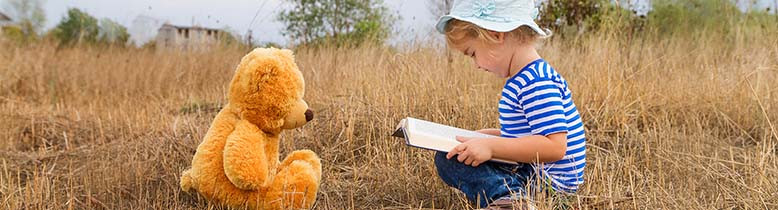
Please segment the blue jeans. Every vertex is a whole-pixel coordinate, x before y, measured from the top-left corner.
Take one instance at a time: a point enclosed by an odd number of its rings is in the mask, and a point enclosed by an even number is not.
[[[533,168],[530,164],[519,163],[519,165],[506,164],[489,161],[482,164],[476,167],[469,166],[457,161],[456,156],[446,160],[446,152],[437,152],[435,156],[435,163],[438,174],[445,183],[450,186],[461,190],[471,202],[476,203],[481,209],[493,201],[503,197],[510,196],[512,192],[521,196],[526,196],[526,186],[532,182],[528,181],[535,176],[535,172]]]

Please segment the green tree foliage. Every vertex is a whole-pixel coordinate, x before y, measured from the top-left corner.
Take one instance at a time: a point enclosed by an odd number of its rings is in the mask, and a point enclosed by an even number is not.
[[[244,43],[240,41],[240,37],[235,35],[236,34],[237,34],[234,30],[227,26],[219,30],[221,31],[218,37],[219,44],[222,46],[227,46],[229,47],[234,46],[241,47],[245,47]]]
[[[45,23],[45,13],[42,8],[42,4],[41,0],[7,0],[4,5],[5,10],[10,17],[16,24],[21,33],[20,38],[24,41],[35,39],[37,39],[38,35]]]
[[[127,28],[116,22],[106,18],[99,20],[85,12],[75,8],[68,9],[67,15],[51,32],[54,37],[59,40],[61,45],[69,45],[81,43],[96,44],[111,44],[126,45],[130,37]]]
[[[388,36],[392,24],[396,18],[389,13],[382,0],[287,0],[292,4],[291,8],[280,13],[278,19],[286,25],[284,35],[301,44],[318,44],[323,42],[339,44],[357,44],[368,41],[383,42]]]
[[[128,32],[127,33],[127,28],[116,22],[109,19],[105,18],[100,20],[98,40],[103,43],[118,44],[126,44],[128,41],[130,36]]]
[[[67,13],[67,15],[56,27],[53,32],[55,37],[60,40],[60,44],[67,45],[78,43],[95,43],[98,39],[99,28],[97,19],[86,13],[76,8],[70,8]]]
[[[431,14],[432,14],[434,18],[438,18],[449,13],[453,4],[453,0],[427,0],[428,9],[430,13]]]
[[[20,27],[16,26],[6,26],[2,27],[2,36],[4,37],[0,37],[1,38],[7,38],[10,40],[19,41],[23,41],[26,39],[23,31]]]
[[[729,41],[735,44],[738,39],[743,40],[747,40],[751,36],[757,36],[761,34],[774,34],[778,27],[778,15],[772,14],[762,10],[753,10],[745,12],[741,11],[733,1],[725,0],[655,0],[653,3],[653,10],[648,14],[647,27],[649,30],[646,32],[657,37],[663,36],[684,37],[696,40],[700,40],[708,38],[724,38],[718,40]]]
[[[740,17],[745,16],[733,3],[727,0],[656,0],[653,4],[653,10],[648,17],[648,23],[651,28],[662,34],[673,35],[677,33],[686,34],[698,30],[704,30],[721,34],[726,34],[731,26],[738,24]]]
[[[542,26],[551,28],[556,32],[564,36],[573,32],[579,35],[587,31],[604,30],[615,33],[627,33],[640,36],[651,35],[655,37],[676,36],[728,36],[732,37],[744,30],[769,30],[778,27],[776,23],[778,16],[764,11],[741,12],[732,0],[653,0],[652,9],[646,17],[637,17],[630,11],[621,7],[616,3],[626,1],[598,0],[547,0],[541,8],[541,16],[539,21]]]
[[[558,30],[564,29],[566,27],[574,27],[579,34],[590,29],[595,29],[599,27],[605,13],[607,11],[614,8],[610,0],[547,0],[541,8],[539,23],[543,26]]]

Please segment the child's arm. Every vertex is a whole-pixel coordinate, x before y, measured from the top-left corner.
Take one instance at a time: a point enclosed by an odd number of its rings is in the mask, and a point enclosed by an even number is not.
[[[566,152],[567,142],[566,135],[568,131],[563,100],[563,92],[559,87],[559,83],[549,77],[538,76],[534,77],[521,78],[520,84],[512,83],[513,87],[505,89],[503,94],[508,96],[508,102],[499,104],[501,109],[521,109],[525,114],[528,125],[534,135],[516,138],[493,137],[489,138],[457,138],[461,143],[447,154],[448,159],[458,154],[457,160],[468,165],[476,166],[494,157],[504,159],[527,163],[536,162],[546,163],[561,160]]]
[[[493,158],[497,158],[510,160],[527,163],[538,162],[543,163],[559,161],[563,158],[567,148],[566,132],[550,134],[547,136],[535,135],[517,138],[504,138],[500,137],[494,138],[484,138],[458,137],[457,140],[464,142],[451,150],[447,155],[448,159],[458,154],[457,160],[468,165],[477,166]]]
[[[491,128],[486,128],[488,129],[484,129],[476,130],[476,132],[477,132],[489,135],[498,136],[502,135],[499,129]]]

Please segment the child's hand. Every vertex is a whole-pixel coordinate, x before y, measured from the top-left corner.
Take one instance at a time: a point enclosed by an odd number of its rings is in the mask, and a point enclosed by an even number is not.
[[[447,153],[446,158],[449,159],[455,155],[458,155],[457,160],[467,165],[475,167],[491,159],[493,154],[491,149],[486,143],[486,138],[465,137],[457,136],[456,139],[462,143],[457,146]]]

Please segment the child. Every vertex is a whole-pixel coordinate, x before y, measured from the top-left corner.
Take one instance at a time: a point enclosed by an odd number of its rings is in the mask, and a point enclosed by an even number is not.
[[[439,175],[445,183],[460,190],[472,201],[482,207],[489,203],[496,204],[511,204],[512,195],[527,196],[526,188],[550,187],[557,192],[574,193],[583,182],[583,171],[585,164],[585,139],[583,126],[566,80],[541,58],[534,47],[537,40],[548,35],[532,20],[538,15],[533,0],[459,0],[454,2],[451,13],[442,17],[437,24],[437,30],[445,35],[450,46],[472,58],[479,68],[506,79],[498,106],[501,129],[483,129],[478,132],[499,136],[492,138],[478,138],[458,137],[460,144],[447,153],[440,152],[435,155],[435,164]],[[518,165],[487,162],[491,157],[518,161]],[[534,186],[530,178],[540,177],[540,186]]]

